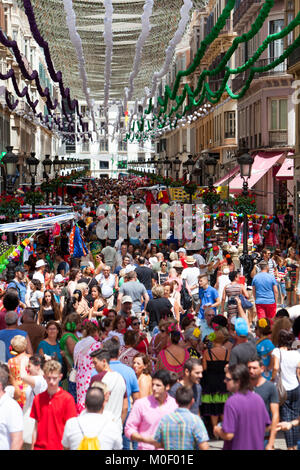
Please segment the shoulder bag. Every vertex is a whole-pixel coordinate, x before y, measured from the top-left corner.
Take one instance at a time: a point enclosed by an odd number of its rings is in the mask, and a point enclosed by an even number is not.
[[[278,392],[279,400],[279,406],[282,406],[285,402],[287,398],[287,392],[283,385],[282,381],[281,364],[281,351],[280,351],[279,370],[278,375],[278,379],[276,385],[276,387]]]

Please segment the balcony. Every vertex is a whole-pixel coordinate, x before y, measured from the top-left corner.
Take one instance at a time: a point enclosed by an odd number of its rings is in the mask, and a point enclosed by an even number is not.
[[[271,130],[273,131],[269,131],[269,145],[272,146],[283,146],[288,144],[288,131],[286,130]]]
[[[300,46],[299,46],[289,55],[288,60],[288,68],[294,67],[297,63],[298,64],[298,68],[300,68]]]
[[[287,62],[286,60],[274,68],[264,72],[259,72],[255,73],[254,79],[265,77],[276,76],[283,75],[287,73]],[[249,77],[250,69],[247,69],[246,71],[236,75],[232,80],[232,91],[235,93],[241,89],[245,85],[246,81]],[[261,59],[254,63],[254,67],[264,67],[274,61],[274,58],[270,58],[266,59]]]
[[[235,9],[233,15],[233,28],[234,26],[234,29],[239,22],[239,29],[241,28],[250,21],[252,17],[258,10],[262,4],[264,2],[261,0],[241,0],[236,2],[237,7]]]

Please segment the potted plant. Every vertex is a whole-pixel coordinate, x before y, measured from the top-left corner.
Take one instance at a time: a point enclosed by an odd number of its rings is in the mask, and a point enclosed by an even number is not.
[[[242,195],[244,194],[237,195],[234,201],[234,209],[235,207],[237,213],[240,214],[245,214],[250,215],[255,213],[256,211],[256,202],[253,194],[249,193],[248,195]]]

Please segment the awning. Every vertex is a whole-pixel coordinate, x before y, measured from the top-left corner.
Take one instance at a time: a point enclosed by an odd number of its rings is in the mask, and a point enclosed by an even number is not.
[[[284,152],[258,152],[254,157],[254,162],[252,166],[251,176],[248,180],[248,188],[252,189],[255,185],[273,166],[282,156]],[[242,190],[243,186],[243,180],[240,176],[240,173],[229,183],[230,192],[234,192],[238,190]]]
[[[286,158],[283,163],[276,175],[276,179],[281,180],[292,180],[294,176],[294,159],[288,158]]]
[[[214,185],[215,187],[222,186],[226,183],[226,185],[229,179],[237,174],[240,168],[241,167],[237,166],[233,169],[223,177],[221,179],[214,183]]]

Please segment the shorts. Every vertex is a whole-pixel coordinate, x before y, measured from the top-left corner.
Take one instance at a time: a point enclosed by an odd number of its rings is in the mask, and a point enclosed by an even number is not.
[[[276,313],[276,303],[272,303],[274,304],[256,304],[256,306],[257,316],[258,320],[262,318],[267,318],[270,320],[271,320],[275,317]]]

